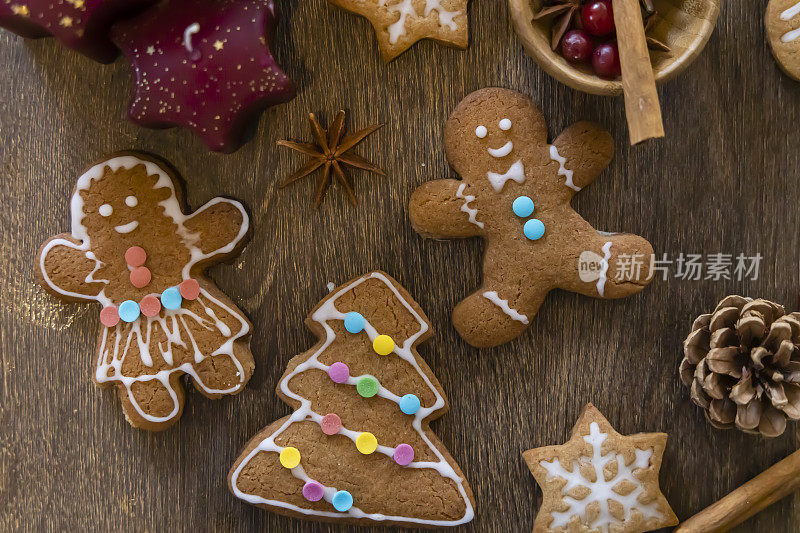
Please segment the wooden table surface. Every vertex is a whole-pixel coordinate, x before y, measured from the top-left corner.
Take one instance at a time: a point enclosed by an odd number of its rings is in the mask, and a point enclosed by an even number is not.
[[[307,313],[326,293],[327,282],[339,283],[373,269],[383,269],[403,283],[431,317],[436,333],[420,350],[449,395],[453,410],[432,426],[463,469],[475,494],[479,511],[468,531],[530,531],[542,494],[519,455],[527,448],[565,441],[584,403],[593,401],[621,433],[660,431],[670,434],[661,475],[661,487],[678,516],[684,520],[799,447],[800,425],[771,440],[711,428],[678,380],[681,344],[695,316],[714,307],[718,300],[731,292],[773,299],[794,310],[797,306],[800,211],[800,85],[782,75],[770,55],[763,26],[764,2],[726,2],[710,44],[688,72],[660,89],[667,139],[629,148],[622,100],[582,95],[550,79],[524,52],[511,27],[504,1],[480,0],[470,3],[470,49],[459,52],[425,41],[386,67],[379,59],[374,35],[366,22],[317,0],[285,1],[276,46],[277,57],[301,90],[294,102],[264,112],[250,142],[233,155],[210,154],[190,132],[141,130],[124,119],[131,82],[124,60],[102,67],[47,40],[27,41],[0,30],[0,229],[2,252],[0,323],[0,530],[101,530],[322,531],[347,529],[281,517],[237,501],[226,488],[226,473],[247,439],[289,410],[273,392],[287,361],[316,341],[302,323]],[[80,170],[106,153],[123,149],[143,149],[169,159],[189,182],[188,199],[194,208],[216,195],[231,195],[250,205],[255,231],[252,241],[234,264],[214,268],[210,275],[253,319],[256,372],[243,394],[213,402],[189,391],[182,420],[166,433],[150,434],[130,428],[113,393],[99,390],[89,379],[99,315],[96,305],[61,304],[34,283],[34,255],[49,235],[69,230],[68,199]],[[415,185],[450,175],[442,147],[442,125],[456,104],[469,92],[490,85],[509,87],[531,95],[547,117],[551,138],[576,120],[597,120],[615,135],[617,152],[609,170],[574,200],[578,211],[600,229],[629,231],[649,238],[657,253],[763,254],[758,280],[730,281],[656,280],[639,296],[609,303],[559,291],[550,295],[526,335],[492,351],[478,351],[462,342],[449,322],[450,310],[480,282],[480,240],[444,243],[421,240],[407,220],[407,202]],[[332,189],[319,211],[311,209],[312,182],[279,191],[275,184],[303,160],[274,144],[280,138],[309,138],[305,113],[318,111],[328,121],[338,108],[349,109],[349,124],[387,123],[360,151],[387,169],[387,179],[356,175],[359,207],[349,206],[342,190]],[[800,497],[795,494],[742,525],[739,531],[797,531],[800,526]]]

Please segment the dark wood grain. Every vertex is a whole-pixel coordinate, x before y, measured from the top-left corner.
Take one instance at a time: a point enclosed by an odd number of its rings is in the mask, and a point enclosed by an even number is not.
[[[478,516],[468,531],[530,531],[542,495],[519,455],[527,448],[564,441],[584,403],[593,401],[620,432],[663,431],[670,435],[661,476],[663,491],[683,520],[798,448],[800,425],[773,441],[709,427],[678,380],[681,344],[694,317],[731,292],[766,297],[797,308],[800,212],[800,86],[781,74],[770,56],[763,29],[763,2],[726,2],[709,46],[687,73],[659,89],[667,138],[635,147],[628,146],[623,100],[582,95],[551,80],[525,55],[510,26],[504,1],[478,0],[470,5],[471,40],[465,53],[424,42],[388,66],[382,64],[368,22],[314,0],[282,2],[284,14],[278,33],[277,56],[301,89],[297,100],[264,113],[249,143],[233,155],[210,154],[189,132],[138,129],[124,119],[131,82],[123,60],[103,67],[47,41],[27,41],[0,31],[0,230],[2,253],[0,324],[0,531],[94,528],[105,530],[327,531],[339,528],[275,516],[236,500],[226,489],[226,473],[249,436],[290,411],[273,392],[287,361],[315,341],[302,323],[308,311],[326,294],[326,286],[380,267],[402,282],[430,316],[436,333],[420,350],[449,395],[453,410],[433,426],[468,476],[478,503]],[[193,207],[224,193],[249,204],[256,230],[252,241],[235,264],[215,268],[210,273],[256,324],[252,347],[258,368],[246,390],[238,397],[212,401],[190,391],[182,421],[167,433],[151,434],[129,428],[114,397],[91,384],[90,369],[98,317],[95,306],[59,304],[34,283],[33,258],[41,241],[68,228],[68,198],[80,169],[103,154],[122,149],[141,149],[165,156],[189,182],[188,198]],[[514,88],[532,96],[548,119],[551,138],[576,120],[591,119],[604,124],[615,135],[617,152],[608,172],[575,198],[578,210],[599,229],[630,231],[650,239],[657,253],[762,253],[761,275],[756,281],[656,281],[639,296],[610,303],[563,292],[551,293],[529,331],[516,341],[488,352],[465,346],[449,323],[449,312],[479,283],[481,243],[477,240],[448,243],[422,241],[409,227],[405,206],[416,184],[450,175],[440,140],[443,123],[463,95],[489,84]],[[308,137],[305,113],[319,111],[327,122],[338,108],[347,108],[354,128],[381,120],[388,125],[365,142],[361,152],[387,169],[387,179],[357,175],[358,208],[350,206],[341,190],[331,190],[319,212],[311,210],[311,181],[279,191],[275,184],[303,159],[275,146],[277,139]],[[800,497],[795,495],[774,505],[744,525],[738,531],[797,531],[800,526]]]

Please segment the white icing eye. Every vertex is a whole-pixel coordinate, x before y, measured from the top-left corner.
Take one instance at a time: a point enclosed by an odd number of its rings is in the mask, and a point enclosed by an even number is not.
[[[138,204],[138,200],[135,196],[131,195],[125,198],[125,204],[129,207],[136,207]]]
[[[111,205],[109,204],[104,204],[99,207],[99,214],[104,217],[108,217],[109,216],[113,213],[113,209]]]
[[[482,139],[485,138],[488,132],[486,127],[482,125],[481,125],[476,128],[475,133],[477,137]]]
[[[508,130],[512,127],[512,123],[509,119],[505,118],[499,122],[499,126],[501,130],[507,131]]]

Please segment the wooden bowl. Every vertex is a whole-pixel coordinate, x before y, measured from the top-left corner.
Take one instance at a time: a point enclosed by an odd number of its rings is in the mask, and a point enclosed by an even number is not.
[[[656,82],[661,83],[670,79],[685,69],[701,53],[715,26],[719,14],[720,0],[653,0],[657,11],[655,24],[648,34],[671,47],[671,52],[650,51]],[[533,12],[540,7],[542,0],[509,0],[509,10],[516,32],[528,54],[548,73],[559,81],[575,89],[592,94],[615,96],[622,94],[622,80],[606,80],[595,75],[589,65],[574,65],[566,61],[559,53],[552,50],[550,46],[552,19],[533,20]]]

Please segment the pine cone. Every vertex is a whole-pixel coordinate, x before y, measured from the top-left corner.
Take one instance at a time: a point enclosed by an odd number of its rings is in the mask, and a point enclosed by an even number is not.
[[[762,299],[754,300],[736,295],[723,298],[712,314],[703,314],[695,320],[691,332],[684,342],[684,358],[680,366],[681,381],[691,389],[691,399],[705,410],[706,417],[713,426],[722,429],[737,428],[748,433],[760,434],[766,437],[777,437],[785,431],[787,420],[800,420],[800,313],[787,314],[781,305]]]

